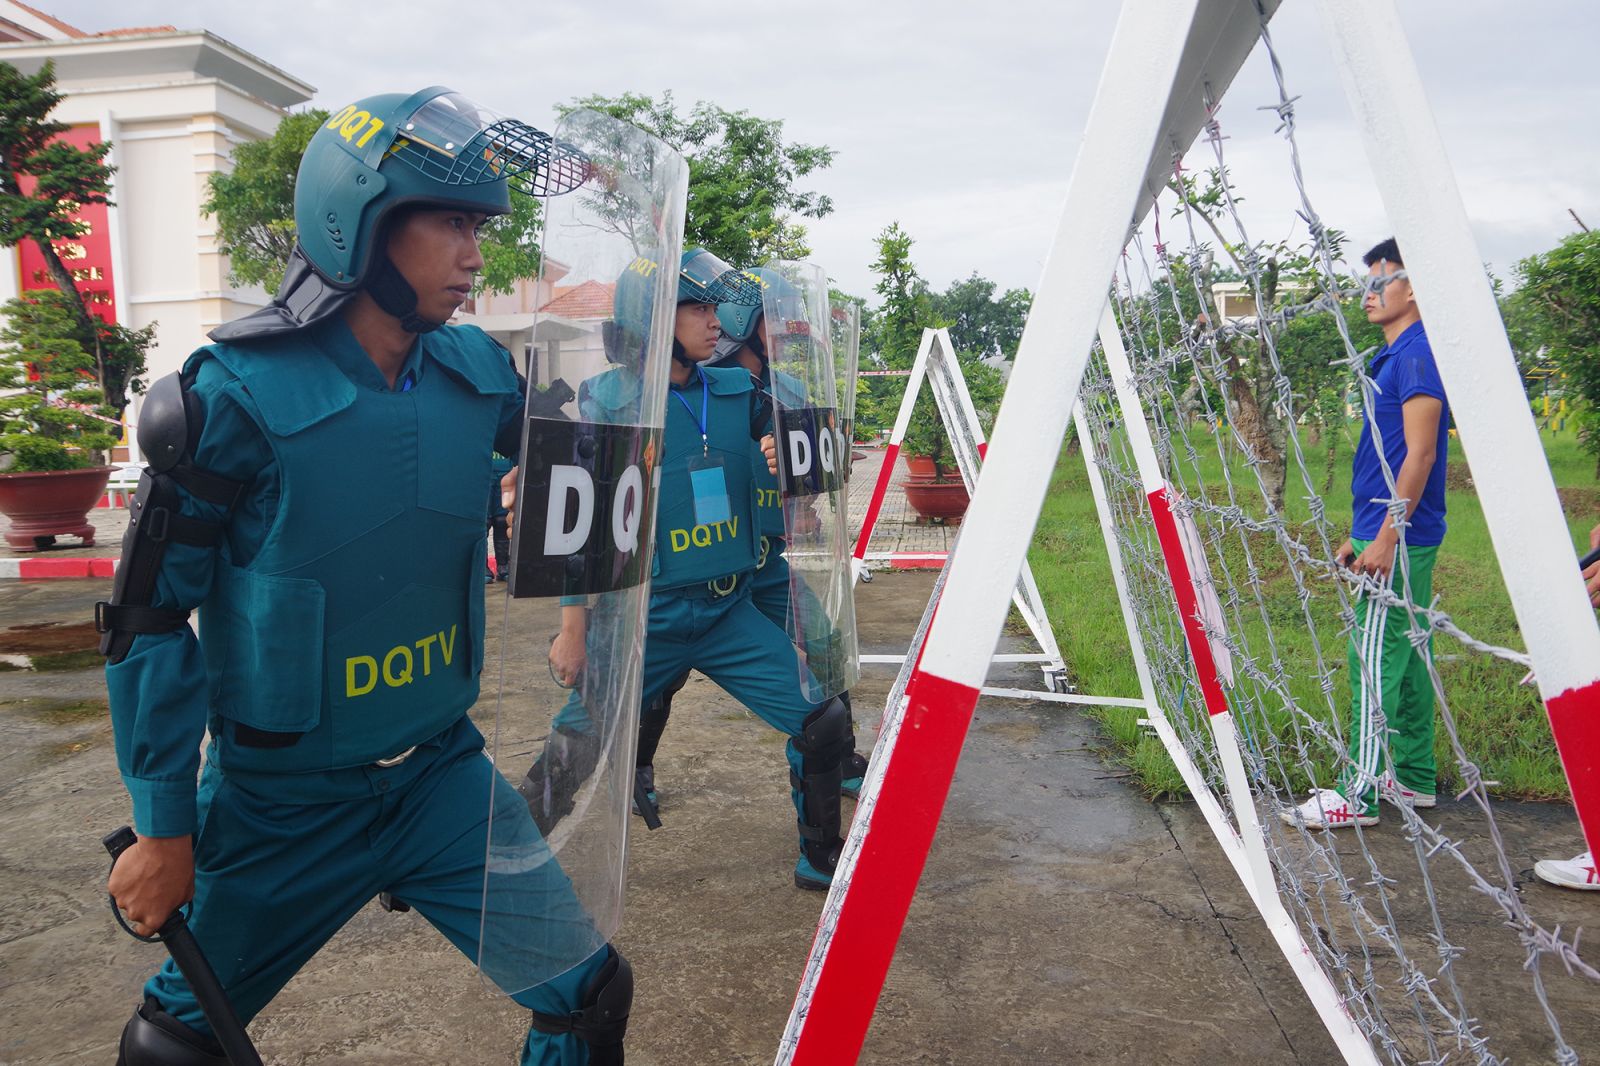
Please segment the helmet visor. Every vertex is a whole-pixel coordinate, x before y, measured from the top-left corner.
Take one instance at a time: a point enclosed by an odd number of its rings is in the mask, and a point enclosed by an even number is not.
[[[517,120],[502,116],[458,93],[450,92],[429,98],[399,124],[389,155],[444,185],[472,185],[502,181],[523,194],[538,197],[558,195],[579,187],[589,174],[588,158],[574,146],[554,141],[548,134]]]
[[[730,303],[760,307],[762,300],[762,293],[759,283],[711,253],[702,249],[681,265],[679,279],[679,302],[694,302],[716,304]]]

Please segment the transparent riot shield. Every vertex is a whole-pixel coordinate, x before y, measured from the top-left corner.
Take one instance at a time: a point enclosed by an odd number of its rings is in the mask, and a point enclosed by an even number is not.
[[[604,946],[620,923],[655,511],[656,459],[660,453],[687,185],[687,166],[680,155],[643,131],[594,112],[580,111],[563,118],[554,135],[588,157],[588,178],[574,192],[544,200],[538,302],[526,364],[529,392],[512,532],[509,595],[490,597],[502,609],[498,695],[490,751],[496,770],[491,797],[479,967],[485,977],[510,995],[557,976]]]
[[[838,402],[840,435],[842,439],[844,460],[844,476],[848,480],[853,468],[854,419],[860,338],[860,305],[852,299],[832,303],[830,311],[831,337],[835,368],[836,394]]]
[[[813,263],[778,261],[766,263],[763,314],[777,442],[779,491],[783,501],[790,586],[789,633],[802,653],[801,682],[810,699],[821,701],[854,685],[859,669],[846,511],[845,469],[850,455],[838,408],[828,282],[824,270]]]

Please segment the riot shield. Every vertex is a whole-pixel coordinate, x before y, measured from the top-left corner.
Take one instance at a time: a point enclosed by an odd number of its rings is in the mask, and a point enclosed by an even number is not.
[[[853,469],[854,417],[859,356],[860,326],[860,305],[853,300],[831,303],[830,316],[840,432],[843,445],[844,475],[848,481]]]
[[[768,282],[763,291],[763,326],[770,366],[770,385],[777,441],[779,490],[784,510],[790,585],[788,632],[801,651],[801,683],[808,697],[819,702],[854,685],[859,668],[846,512],[845,470],[850,446],[842,432],[837,397],[828,282],[824,270],[813,263],[773,261],[766,264]]]
[[[653,539],[652,529],[687,187],[687,164],[671,147],[633,127],[591,111],[578,111],[563,118],[554,136],[588,157],[588,175],[579,189],[543,202],[539,297],[527,367],[529,389],[512,532],[509,593],[502,598],[499,685],[490,752],[496,768],[491,798],[479,965],[483,976],[510,995],[555,977],[603,947],[620,924]]]

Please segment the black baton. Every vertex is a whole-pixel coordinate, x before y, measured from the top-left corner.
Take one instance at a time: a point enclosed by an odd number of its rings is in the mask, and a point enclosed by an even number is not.
[[[650,803],[647,790],[636,772],[634,776],[634,803],[649,830],[661,828],[662,822],[654,806]]]
[[[159,942],[165,945],[189,986],[231,1066],[262,1066],[262,1061],[209,963],[187,925],[182,908],[174,912],[153,936],[143,936],[134,932],[123,918],[113,897],[111,907],[120,925],[134,938],[147,943]],[[112,859],[113,868],[120,855],[138,841],[132,827],[124,826],[104,837],[102,842]]]

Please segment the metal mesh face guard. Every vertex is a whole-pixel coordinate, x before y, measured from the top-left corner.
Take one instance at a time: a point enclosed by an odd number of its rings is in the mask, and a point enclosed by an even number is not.
[[[430,98],[402,123],[388,154],[444,185],[473,185],[504,180],[522,194],[537,197],[563,194],[580,186],[591,172],[587,157],[573,146],[553,140],[548,134],[517,120],[503,117],[459,94],[449,93]]]
[[[734,268],[710,252],[702,250],[685,261],[680,267],[679,284],[679,302],[689,301],[716,304],[730,303],[758,307],[762,304],[762,291],[759,281]]]

